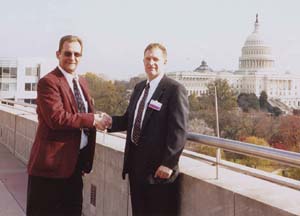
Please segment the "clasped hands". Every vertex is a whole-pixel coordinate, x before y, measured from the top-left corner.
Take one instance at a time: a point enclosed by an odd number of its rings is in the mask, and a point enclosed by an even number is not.
[[[112,124],[112,120],[111,116],[110,116],[106,113],[102,112],[101,114],[94,114],[94,126],[99,130],[103,130],[101,131],[108,129],[106,128],[110,128]]]

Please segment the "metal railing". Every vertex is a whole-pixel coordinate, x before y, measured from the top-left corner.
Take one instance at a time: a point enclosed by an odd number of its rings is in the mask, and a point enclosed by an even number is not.
[[[228,151],[246,155],[258,157],[271,160],[291,166],[300,168],[300,153],[282,150],[269,147],[263,146],[232,140],[214,137],[212,136],[203,135],[195,133],[188,133],[188,140],[196,142],[210,146],[221,148]]]
[[[21,102],[10,100],[4,99],[0,99],[0,105],[1,105],[14,108],[14,109],[26,112],[32,114],[36,114],[36,112],[35,111],[37,106],[35,104],[31,104],[23,102]]]
[[[206,145],[212,147],[220,148],[224,150],[244,155],[266,159],[290,166],[300,168],[300,153],[288,151],[277,149],[271,147],[261,146],[253,144],[232,140],[211,136],[189,132],[187,136],[187,140],[190,141],[195,142],[202,145]],[[235,171],[243,173],[248,175],[257,177],[265,180],[296,189],[300,189],[300,182],[295,180],[273,174],[274,175],[266,175],[271,173],[251,168],[231,162],[222,159],[218,161],[217,158],[206,156],[205,158],[203,154],[192,151],[186,149],[182,152],[186,156],[210,162],[216,165],[220,165]],[[110,135],[123,139],[125,139],[127,135],[120,133],[110,133]]]
[[[267,159],[293,167],[300,168],[300,153],[282,150],[243,142],[221,138],[200,134],[189,132],[186,140],[213,147],[220,148],[224,150],[250,156],[262,158]],[[265,176],[257,173],[253,175],[261,178],[280,184],[294,188],[300,189],[300,183],[291,183],[284,180]],[[19,105],[27,107],[36,108],[36,105],[29,104],[13,101],[0,99],[1,102],[9,103],[10,104]],[[200,154],[188,150],[184,150],[184,155],[188,156],[201,158]],[[123,139],[126,138],[126,134],[116,133],[109,134]],[[228,167],[229,165],[222,160],[219,163],[224,166]],[[217,159],[213,162],[217,165]],[[246,173],[251,175],[251,173]]]
[[[253,144],[232,140],[194,133],[188,133],[187,140],[212,147],[220,148],[227,151],[249,156],[261,158],[270,160],[293,167],[300,168],[300,153],[277,149],[271,147],[261,146]],[[300,182],[296,180],[288,178],[273,174],[269,172],[259,170],[255,168],[251,168],[246,166],[227,161],[222,159],[218,161],[217,159],[209,156],[204,157],[203,154],[197,153],[193,151],[188,150],[184,150],[183,154],[186,156],[196,158],[200,158],[210,162],[216,165],[220,165],[229,169],[262,179],[278,184],[292,188],[300,190]]]
[[[273,161],[288,165],[289,166],[296,167],[300,168],[300,153],[277,149],[271,147],[261,146],[253,144],[232,140],[211,136],[195,133],[189,132],[187,136],[187,140],[190,141],[197,142],[197,143],[213,147],[220,148],[224,150],[240,154],[257,157],[265,159],[273,160]],[[111,133],[110,135],[118,137],[124,139],[126,138],[126,134],[116,133]],[[186,155],[197,156],[188,150],[184,150]]]
[[[36,105],[35,104],[31,104],[23,102],[21,102],[10,100],[4,99],[0,99],[0,102],[1,100],[2,104],[6,104],[19,105],[25,107],[37,108],[36,107]]]

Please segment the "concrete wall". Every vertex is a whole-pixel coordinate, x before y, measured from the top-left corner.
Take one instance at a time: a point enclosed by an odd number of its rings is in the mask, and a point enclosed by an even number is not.
[[[25,163],[27,163],[29,157],[30,151],[35,135],[37,127],[37,116],[24,111],[0,106],[0,143],[4,145],[19,159]]]
[[[215,167],[208,163],[203,161],[199,161],[182,156],[180,161],[181,179],[181,185],[180,192],[181,203],[180,207],[182,216],[257,216],[283,216],[300,215],[300,191],[285,187],[263,180],[226,169],[221,167],[219,171],[221,177],[217,180],[215,177]],[[84,192],[83,215],[88,216],[131,216],[131,209],[128,182],[121,179],[121,173],[123,158],[124,139],[119,138],[108,134],[98,133],[93,172],[84,177]],[[28,113],[0,106],[0,142],[9,148],[14,155],[26,163],[28,159],[33,140],[35,135],[37,124],[36,116]],[[96,190],[95,199],[96,197],[95,205],[91,204],[91,192],[92,184]]]
[[[5,145],[13,154],[15,150],[15,131],[16,119],[16,115],[8,113],[6,110],[1,109],[0,112],[0,143]]]

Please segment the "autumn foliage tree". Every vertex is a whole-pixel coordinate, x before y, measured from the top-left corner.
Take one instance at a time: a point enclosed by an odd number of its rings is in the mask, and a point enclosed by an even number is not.
[[[282,148],[287,149],[293,151],[299,152],[300,150],[300,116],[290,115],[288,115],[281,118],[279,127],[278,132],[274,134],[271,140],[273,145],[277,143],[278,144],[279,143],[285,147]]]
[[[92,98],[93,97],[95,104],[95,108],[96,110],[106,112],[111,115],[119,115],[124,113],[128,104],[128,94],[124,85],[119,84],[119,85],[116,84],[111,81],[107,81],[105,80],[93,73],[86,73],[85,75],[85,79],[87,80],[89,87]]]
[[[203,96],[199,98],[199,118],[204,119],[208,126],[212,128],[216,131],[216,123],[215,100],[215,86],[217,91],[218,108],[219,118],[219,123],[220,133],[225,135],[221,137],[226,137],[226,132],[225,131],[229,124],[232,120],[230,112],[231,112],[237,109],[237,100],[236,95],[233,90],[228,83],[227,80],[217,79],[207,84],[208,94]]]

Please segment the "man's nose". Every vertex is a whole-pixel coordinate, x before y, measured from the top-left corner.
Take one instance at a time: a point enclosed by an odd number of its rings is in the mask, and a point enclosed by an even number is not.
[[[73,54],[69,57],[73,60],[75,60],[76,59],[75,54],[76,53],[71,53]]]
[[[149,65],[150,63],[152,65],[154,62],[153,58],[152,60],[151,58],[149,61]]]

